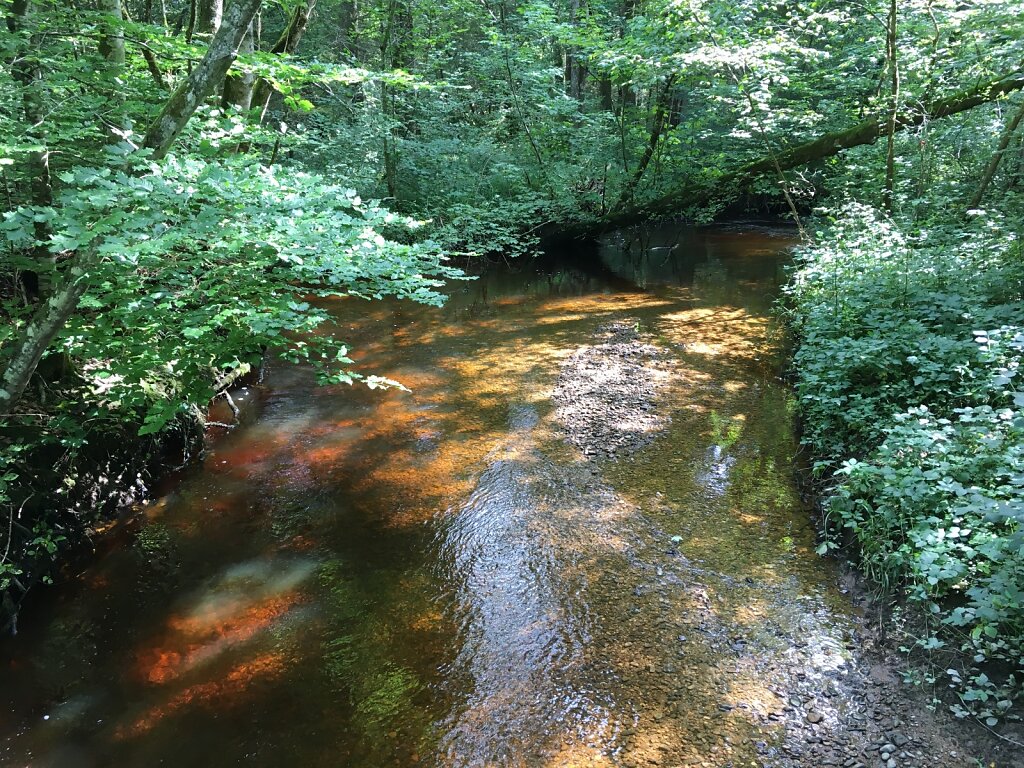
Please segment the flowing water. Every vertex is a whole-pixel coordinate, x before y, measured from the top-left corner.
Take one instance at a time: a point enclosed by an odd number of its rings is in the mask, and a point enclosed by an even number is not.
[[[215,440],[202,467],[174,479],[121,540],[23,617],[21,634],[0,648],[0,763],[13,766],[508,766],[761,765],[781,748],[783,711],[806,705],[799,683],[811,673],[819,686],[845,664],[852,611],[835,589],[836,573],[814,555],[814,533],[795,488],[791,398],[777,379],[780,337],[769,316],[790,240],[786,233],[756,228],[664,229],[614,235],[597,251],[492,269],[478,280],[454,285],[445,308],[338,300],[336,328],[353,343],[361,369],[403,381],[410,391],[315,386],[309,371],[276,366],[263,386],[240,394],[249,423]],[[639,422],[647,445],[613,459],[585,454],[570,443],[551,396],[559,381],[573,376],[573,353],[593,346],[609,322],[628,325],[663,357],[653,396],[658,417]],[[814,705],[827,720],[837,709]]]

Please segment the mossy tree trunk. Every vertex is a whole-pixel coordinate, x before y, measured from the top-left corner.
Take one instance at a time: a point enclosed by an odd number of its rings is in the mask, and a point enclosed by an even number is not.
[[[173,92],[161,112],[148,128],[144,140],[144,146],[153,150],[156,160],[165,156],[198,107],[222,82],[235,59],[252,20],[263,0],[235,0],[226,8],[220,27],[214,36],[204,57],[185,80]]]

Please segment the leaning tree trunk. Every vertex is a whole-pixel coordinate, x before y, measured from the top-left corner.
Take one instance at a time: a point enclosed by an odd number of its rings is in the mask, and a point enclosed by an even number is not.
[[[717,177],[713,182],[713,188],[707,183],[691,184],[644,204],[622,210],[599,221],[583,224],[576,228],[562,228],[556,235],[561,238],[594,236],[610,229],[680,212],[690,206],[701,204],[724,189],[733,190],[741,189],[766,173],[777,173],[837,155],[846,149],[873,143],[885,134],[889,115],[873,116],[843,131],[830,133],[768,157],[763,157]],[[895,120],[895,132],[916,127],[928,120],[939,119],[957,114],[991,102],[1007,94],[1024,89],[1024,72],[1018,72],[900,113]]]
[[[977,189],[968,205],[968,210],[976,209],[980,205],[985,193],[993,178],[1016,130],[1024,117],[1024,100],[1018,110],[1012,117],[1005,127],[996,150],[987,165]]]
[[[223,80],[235,58],[252,20],[262,0],[234,0],[225,11],[220,28],[214,36],[204,57],[181,85],[174,91],[161,112],[148,128],[143,142],[145,147],[154,150],[154,158],[159,159],[166,155],[197,108]]]
[[[49,345],[75,310],[88,285],[88,266],[93,254],[79,256],[79,262],[67,272],[63,285],[51,294],[46,301],[41,302],[33,318],[22,331],[5,364],[0,385],[0,417],[6,416],[20,400]]]
[[[18,403],[49,345],[76,309],[89,284],[91,263],[95,256],[95,249],[75,255],[66,271],[63,283],[38,309],[34,317],[8,346],[0,376],[0,417],[10,412]],[[241,40],[262,0],[235,0],[225,14],[223,23],[203,58],[186,81],[176,90],[147,132],[145,146],[154,150],[154,157],[165,155],[197,107],[214,89],[224,76],[234,58]]]

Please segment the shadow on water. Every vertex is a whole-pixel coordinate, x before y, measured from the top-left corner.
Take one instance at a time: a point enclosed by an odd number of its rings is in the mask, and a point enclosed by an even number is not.
[[[755,652],[786,654],[800,632],[822,665],[837,664],[844,617],[830,590],[832,574],[812,557],[813,537],[792,484],[793,443],[787,393],[774,382],[775,339],[768,316],[789,239],[783,231],[661,228],[615,234],[595,252],[552,255],[529,265],[492,269],[473,282],[456,284],[444,309],[340,299],[332,304],[337,330],[353,344],[360,367],[401,380],[412,392],[316,387],[308,370],[278,366],[261,393],[259,418],[214,442],[206,462],[143,510],[144,522],[130,543],[101,557],[23,622],[23,633],[3,646],[0,760],[9,765],[77,767],[174,765],[535,766],[671,764],[714,754],[744,756],[762,735],[753,715],[777,706]],[[608,320],[628,320],[672,356],[675,374],[659,401],[669,425],[640,453],[613,464],[588,461],[567,442],[553,416],[551,392],[565,362]]]

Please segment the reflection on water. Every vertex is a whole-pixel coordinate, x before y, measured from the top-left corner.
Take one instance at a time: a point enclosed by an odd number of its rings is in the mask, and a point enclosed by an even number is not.
[[[518,406],[510,410],[508,439],[486,457],[476,488],[459,511],[449,515],[439,530],[441,578],[453,586],[452,613],[460,618],[460,651],[447,673],[471,681],[462,702],[441,724],[441,755],[445,764],[471,766],[485,756],[501,764],[540,764],[571,741],[600,742],[604,748],[613,734],[613,715],[577,677],[590,639],[588,606],[579,598],[585,587],[577,570],[579,551],[558,526],[552,524],[554,487],[553,466],[534,449],[532,431],[539,421],[533,408]]]
[[[768,316],[787,239],[763,230],[661,228],[619,233],[594,250],[491,269],[476,281],[455,285],[446,308],[334,300],[335,328],[349,340],[363,369],[401,380],[412,392],[314,386],[309,371],[277,365],[251,407],[260,411],[249,424],[216,439],[206,463],[145,509],[134,544],[111,551],[22,619],[23,635],[6,642],[0,677],[0,763],[39,766],[503,766],[578,766],[712,764],[753,759],[754,745],[775,738],[763,719],[778,705],[779,669],[791,655],[824,673],[843,668],[843,616],[830,589],[831,573],[813,557],[813,537],[791,481],[793,444],[787,394],[773,381],[777,348]],[[662,416],[650,446],[617,464],[585,459],[563,436],[550,397],[562,365],[607,322],[634,322],[672,360],[672,375],[656,394]]]

